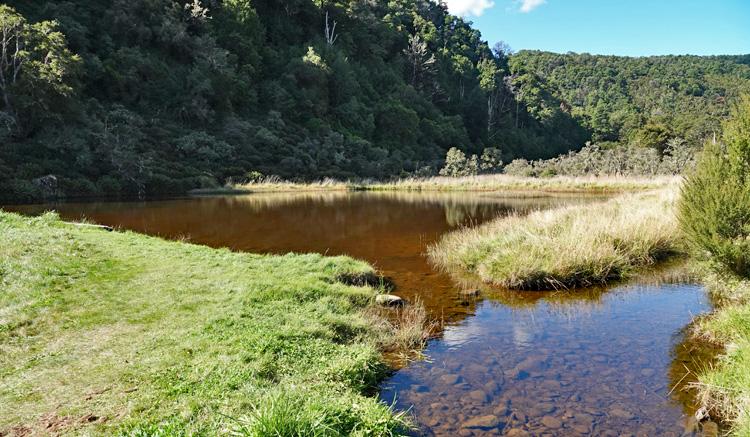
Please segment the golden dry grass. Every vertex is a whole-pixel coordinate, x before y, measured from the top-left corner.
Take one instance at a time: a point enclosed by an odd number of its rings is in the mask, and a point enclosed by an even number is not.
[[[325,191],[364,190],[373,191],[512,191],[534,193],[544,192],[551,193],[612,193],[655,189],[676,185],[680,179],[673,176],[641,177],[596,176],[574,177],[561,176],[546,178],[523,177],[500,174],[459,177],[406,178],[388,182],[381,182],[369,180],[359,181],[340,181],[329,179],[307,183],[300,183],[281,180],[277,178],[268,178],[256,183],[236,184],[227,188],[232,191],[244,192]]]
[[[465,229],[449,234],[429,249],[430,258],[438,266],[449,271],[462,271],[476,275],[483,281],[511,289],[556,289],[601,284],[627,276],[637,267],[653,264],[657,260],[680,250],[677,222],[673,212],[677,195],[675,189],[664,189],[647,193],[623,195],[605,202],[546,211],[538,211],[525,216],[504,217],[477,228]]]

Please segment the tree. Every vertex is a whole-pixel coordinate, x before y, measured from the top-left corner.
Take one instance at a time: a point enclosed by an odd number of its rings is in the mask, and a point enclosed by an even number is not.
[[[442,176],[456,177],[465,176],[474,176],[478,174],[480,166],[479,161],[476,155],[472,155],[468,160],[466,156],[460,149],[453,147],[448,150],[446,157],[444,166],[439,173]]]
[[[487,95],[487,133],[491,134],[494,123],[494,114],[497,98],[498,100],[498,92],[502,85],[503,71],[498,67],[493,59],[485,58],[478,64],[479,76],[479,83],[480,87]]]
[[[696,250],[709,255],[711,260],[734,273],[746,277],[750,277],[750,179],[748,171],[750,167],[750,96],[745,96],[733,110],[731,119],[724,126],[724,131],[721,143],[711,141],[707,143],[695,170],[687,177],[682,187],[682,194],[679,206],[679,215],[681,227]]]
[[[110,109],[98,124],[98,129],[95,135],[99,148],[99,152],[113,169],[116,175],[130,184],[134,191],[142,198],[145,194],[145,186],[147,178],[151,175],[151,157],[139,150],[141,143],[145,141],[144,122],[142,118],[118,105]]]
[[[429,52],[426,42],[422,41],[419,35],[410,35],[407,48],[403,50],[412,69],[411,80],[412,86],[417,87],[421,84],[423,79],[430,75],[435,67],[436,59],[434,55]]]
[[[0,93],[2,97],[3,109],[14,118],[16,128],[20,130],[22,117],[30,110],[46,111],[51,109],[46,103],[51,94],[69,96],[72,92],[71,77],[76,66],[80,61],[80,57],[72,53],[67,47],[64,35],[57,30],[58,23],[54,21],[44,21],[33,24],[27,23],[26,19],[9,6],[0,4]]]
[[[480,168],[482,172],[489,173],[500,170],[503,164],[502,157],[502,153],[500,149],[492,147],[484,149],[480,159]]]

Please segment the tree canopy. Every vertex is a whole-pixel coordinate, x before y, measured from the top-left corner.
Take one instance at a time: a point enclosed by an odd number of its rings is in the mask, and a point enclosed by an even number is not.
[[[19,200],[36,198],[41,195],[33,180],[51,174],[56,176],[64,195],[142,195],[183,192],[188,189],[213,186],[256,172],[301,180],[319,178],[382,178],[441,169],[447,152],[453,146],[473,156],[490,147],[498,160],[549,158],[581,147],[588,141],[638,142],[657,149],[674,136],[692,140],[707,135],[727,112],[727,103],[750,78],[748,57],[619,58],[522,52],[513,56],[503,44],[491,48],[469,21],[449,14],[445,6],[429,0],[393,0],[385,3],[359,0],[10,0],[0,7],[0,27],[4,28],[0,109],[0,183],[2,196]]]

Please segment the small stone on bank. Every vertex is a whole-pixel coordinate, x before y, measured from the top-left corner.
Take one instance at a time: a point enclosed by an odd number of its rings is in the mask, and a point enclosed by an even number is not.
[[[398,296],[387,294],[376,295],[376,303],[385,306],[403,306],[405,303],[403,299]]]

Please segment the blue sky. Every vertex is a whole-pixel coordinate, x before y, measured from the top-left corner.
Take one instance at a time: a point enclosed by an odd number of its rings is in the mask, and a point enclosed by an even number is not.
[[[537,49],[564,53],[569,51],[633,56],[675,54],[750,54],[750,0],[446,0],[451,12],[465,17],[474,23],[491,45],[500,40],[507,42],[514,50]]]

